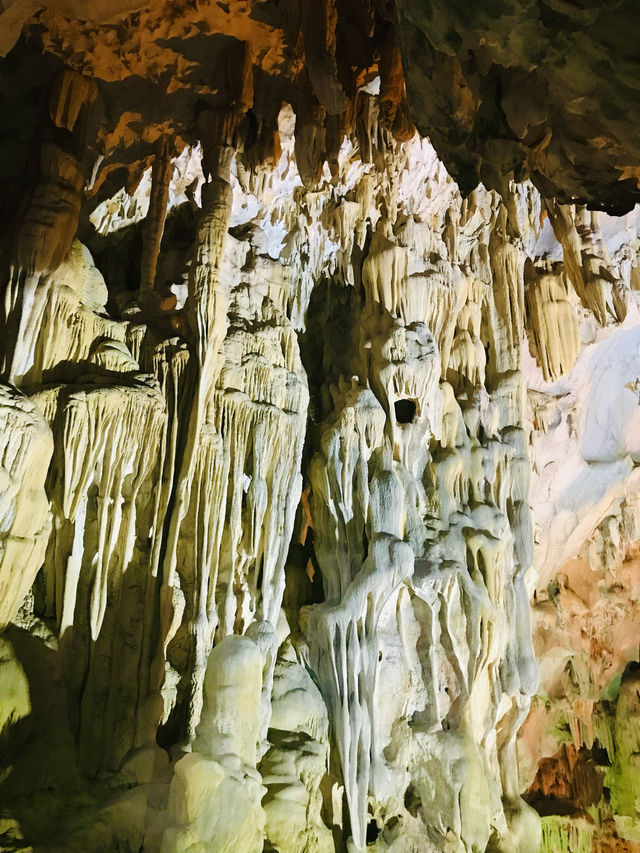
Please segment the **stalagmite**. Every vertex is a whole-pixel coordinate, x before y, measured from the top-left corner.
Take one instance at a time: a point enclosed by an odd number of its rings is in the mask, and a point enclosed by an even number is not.
[[[204,700],[201,717],[192,751],[177,762],[169,796],[170,820],[175,826],[164,832],[161,853],[175,853],[188,849],[212,849],[225,853],[240,849],[252,853],[262,850],[263,842],[264,813],[260,803],[264,791],[256,769],[256,750],[260,724],[260,700],[263,660],[257,647],[251,640],[240,636],[228,636],[218,644],[209,657],[204,684]]]
[[[276,664],[273,684],[269,747],[260,764],[263,783],[268,789],[263,801],[266,818],[266,836],[270,844],[284,853],[293,853],[304,850],[330,853],[335,848],[329,828],[323,822],[321,812],[323,804],[320,786],[326,772],[328,753],[328,715],[322,696],[305,667],[298,661],[295,650],[289,642],[284,642]]]

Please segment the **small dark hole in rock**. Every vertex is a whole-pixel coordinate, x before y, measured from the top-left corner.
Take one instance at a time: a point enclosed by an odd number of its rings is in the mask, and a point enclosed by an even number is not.
[[[374,843],[377,839],[379,834],[379,830],[375,820],[372,819],[367,825],[366,838],[366,843],[369,844]]]
[[[404,800],[404,805],[407,810],[414,818],[418,816],[418,811],[422,806],[421,798],[417,790],[412,783],[410,784],[405,793]]]
[[[415,401],[408,399],[403,399],[395,402],[394,404],[396,421],[401,424],[411,423],[414,419],[416,412],[416,405]]]

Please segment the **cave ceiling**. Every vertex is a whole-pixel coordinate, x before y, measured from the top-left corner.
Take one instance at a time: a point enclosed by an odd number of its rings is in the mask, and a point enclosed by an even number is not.
[[[510,180],[530,178],[544,197],[583,203],[618,214],[628,211],[640,198],[640,124],[638,120],[639,57],[636,36],[640,7],[632,0],[606,3],[562,0],[470,3],[459,0],[386,0],[284,0],[212,2],[43,2],[16,0],[0,10],[1,96],[4,129],[0,173],[5,186],[3,216],[14,215],[15,187],[39,169],[32,148],[47,137],[76,152],[85,178],[85,195],[105,198],[120,186],[134,187],[163,139],[176,153],[199,137],[196,115],[206,107],[231,107],[244,117],[236,140],[254,162],[277,155],[277,115],[283,101],[293,105],[298,128],[312,152],[304,177],[312,184],[319,159],[335,160],[342,135],[353,131],[359,118],[358,92],[368,85],[379,85],[380,121],[398,140],[408,139],[415,128],[430,138],[441,160],[466,194],[479,184],[504,192]],[[81,74],[88,82],[80,117],[82,129],[72,134],[71,117],[51,113],[51,87],[60,86],[64,68]]]

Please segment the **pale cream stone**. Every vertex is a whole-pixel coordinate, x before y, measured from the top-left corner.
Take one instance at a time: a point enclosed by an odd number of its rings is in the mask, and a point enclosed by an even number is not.
[[[180,759],[176,764],[169,797],[169,828],[164,832],[161,853],[181,853],[186,850],[214,850],[227,853],[240,849],[249,853],[258,853],[262,850],[265,815],[260,803],[265,790],[255,769],[260,728],[260,699],[262,687],[263,658],[257,646],[248,637],[227,636],[210,653],[205,676],[202,713],[192,751]]]
[[[15,615],[43,563],[51,528],[51,515],[45,488],[45,482],[53,448],[53,438],[49,427],[38,408],[31,400],[12,387],[0,385],[0,630],[4,630]]]

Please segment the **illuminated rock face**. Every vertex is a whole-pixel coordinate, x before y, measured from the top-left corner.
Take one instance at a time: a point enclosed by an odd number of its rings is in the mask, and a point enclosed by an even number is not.
[[[527,368],[533,469],[531,499],[535,519],[536,557],[530,579],[534,649],[539,662],[540,684],[528,719],[520,734],[519,755],[521,787],[528,788],[526,797],[543,815],[543,849],[636,850],[639,842],[634,787],[636,774],[633,757],[638,718],[633,685],[637,682],[639,589],[638,582],[638,400],[637,387],[640,329],[637,305],[633,298],[626,302],[623,323],[599,329],[596,309],[578,308],[579,353],[572,369],[554,382],[546,381],[531,365]],[[620,220],[604,217],[595,236],[600,248],[599,257],[589,251],[592,267],[600,270],[607,287],[621,279],[637,245],[636,216]],[[593,231],[589,229],[585,236],[592,246]]]
[[[328,1],[301,6],[300,26],[270,4],[188,4],[182,10],[92,8],[93,22],[44,7],[5,62],[10,80],[40,79],[30,141],[39,163],[22,201],[5,196],[4,283],[0,345],[0,630],[0,830],[8,849],[207,851],[234,853],[409,853],[523,853],[635,844],[640,838],[635,771],[640,713],[637,705],[639,484],[638,216],[617,220],[561,203],[573,184],[551,191],[547,171],[530,170],[546,198],[519,171],[463,196],[428,140],[415,133],[404,85],[406,19],[380,7],[349,11]],[[18,1],[9,25],[20,28],[34,11]],[[590,202],[607,175],[600,160],[594,182],[585,184]],[[620,205],[636,197],[624,182]]]

